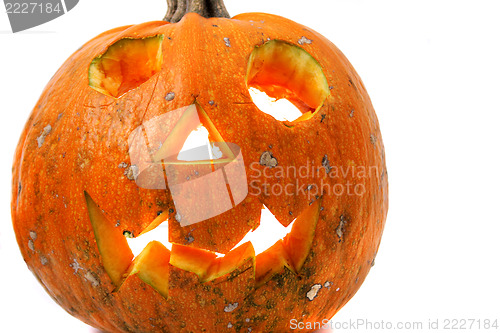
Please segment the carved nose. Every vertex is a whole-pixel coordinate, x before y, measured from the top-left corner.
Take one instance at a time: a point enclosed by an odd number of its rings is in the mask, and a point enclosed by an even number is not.
[[[139,187],[154,190],[164,190],[168,188],[172,196],[176,210],[176,219],[183,226],[192,225],[223,213],[231,209],[244,200],[248,193],[248,186],[244,162],[240,147],[233,143],[225,142],[204,110],[199,104],[193,104],[186,107],[171,111],[147,121],[135,129],[130,135],[128,140],[130,161],[133,166],[133,178]]]

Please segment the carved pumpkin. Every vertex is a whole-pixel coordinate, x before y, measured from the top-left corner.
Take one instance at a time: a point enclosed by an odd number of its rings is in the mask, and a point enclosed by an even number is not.
[[[73,54],[52,78],[30,116],[17,148],[13,171],[12,216],[19,246],[28,266],[54,300],[75,317],[104,331],[167,332],[231,331],[282,332],[290,330],[290,319],[310,322],[332,317],[358,290],[375,259],[387,212],[387,179],[383,146],[377,119],[365,87],[345,56],[330,42],[312,30],[284,18],[267,14],[243,14],[229,19],[222,2],[210,1],[172,2],[167,20],[117,28],[99,35]],[[262,208],[266,206],[283,226],[292,226],[289,234],[258,255],[250,242],[238,245],[246,235],[259,227]],[[257,89],[276,99],[288,99],[303,114],[295,119],[279,120],[261,111],[253,102],[248,88]],[[209,146],[220,155],[191,159],[180,159],[181,148],[191,133],[202,127],[208,132]],[[125,237],[138,237],[168,223],[168,238],[151,242],[135,259]]]

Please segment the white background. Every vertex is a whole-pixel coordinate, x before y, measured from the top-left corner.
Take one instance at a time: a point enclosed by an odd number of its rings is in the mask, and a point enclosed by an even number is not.
[[[247,1],[225,0],[231,15],[243,12],[260,11],[282,15],[315,29],[335,43],[348,57],[362,78],[370,94],[379,118],[386,149],[390,188],[390,207],[386,228],[376,264],[359,292],[333,319],[337,322],[364,319],[374,322],[423,322],[425,328],[429,319],[480,319],[500,319],[499,254],[500,219],[499,215],[500,161],[500,103],[500,1],[449,1],[273,0],[257,0]],[[22,33],[12,34],[2,6],[0,16],[0,110],[1,114],[0,257],[0,332],[92,332],[91,328],[68,315],[49,298],[26,267],[17,247],[10,219],[10,188],[13,153],[23,126],[45,85],[64,60],[83,43],[99,33],[117,26],[162,19],[167,5],[161,0],[82,0],[72,11],[56,20]]]

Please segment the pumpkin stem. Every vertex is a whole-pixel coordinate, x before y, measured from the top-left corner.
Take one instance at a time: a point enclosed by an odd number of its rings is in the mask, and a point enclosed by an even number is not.
[[[192,12],[200,15],[207,18],[216,17],[231,18],[224,4],[223,0],[167,0],[168,7],[168,11],[163,20],[168,22],[175,23],[179,22],[185,14]]]

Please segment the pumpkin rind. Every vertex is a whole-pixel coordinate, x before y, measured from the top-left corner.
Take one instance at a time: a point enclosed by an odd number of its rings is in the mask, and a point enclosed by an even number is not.
[[[179,23],[153,22],[113,29],[91,40],[69,58],[50,81],[29,118],[16,151],[13,172],[12,217],[18,243],[27,265],[58,304],[83,321],[103,331],[189,332],[203,329],[219,332],[245,331],[290,332],[289,320],[318,321],[332,317],[357,291],[368,273],[378,250],[388,208],[387,176],[383,145],[377,119],[365,87],[345,56],[330,42],[316,32],[284,18],[267,14],[243,14],[230,19],[207,19],[188,13]],[[151,191],[139,187],[128,176],[134,172],[128,155],[127,138],[131,131],[150,119],[195,102],[203,108],[225,141],[237,144],[242,148],[250,190],[248,206],[226,213],[236,220],[243,221],[254,215],[245,228],[226,232],[239,239],[258,224],[260,209],[264,203],[282,224],[288,225],[321,196],[319,215],[309,252],[298,273],[284,265],[262,285],[255,285],[255,260],[245,260],[230,273],[204,283],[196,274],[168,264],[168,299],[133,274],[115,291],[117,279],[106,272],[89,216],[84,192],[98,205],[106,219],[120,230],[140,235],[160,213],[169,212],[169,222],[176,219],[170,191]],[[246,80],[248,61],[253,49],[270,40],[279,40],[303,48],[321,65],[331,90],[323,104],[310,119],[288,126],[259,111],[251,101]],[[146,81],[117,99],[94,90],[88,84],[89,65],[111,45],[125,38],[141,38],[163,35],[161,70]],[[270,168],[258,163],[265,152],[272,153],[279,167],[313,165],[324,171],[320,176],[296,177],[278,174],[281,168]],[[364,195],[339,195],[326,191],[336,184],[346,185],[363,184]],[[269,189],[290,183],[309,189],[290,195],[271,195]],[[336,167],[371,170],[367,177],[349,172],[341,177],[333,177]],[[220,219],[213,224],[219,231],[225,220]],[[190,248],[197,247],[196,234]],[[176,239],[188,236],[183,231]]]

